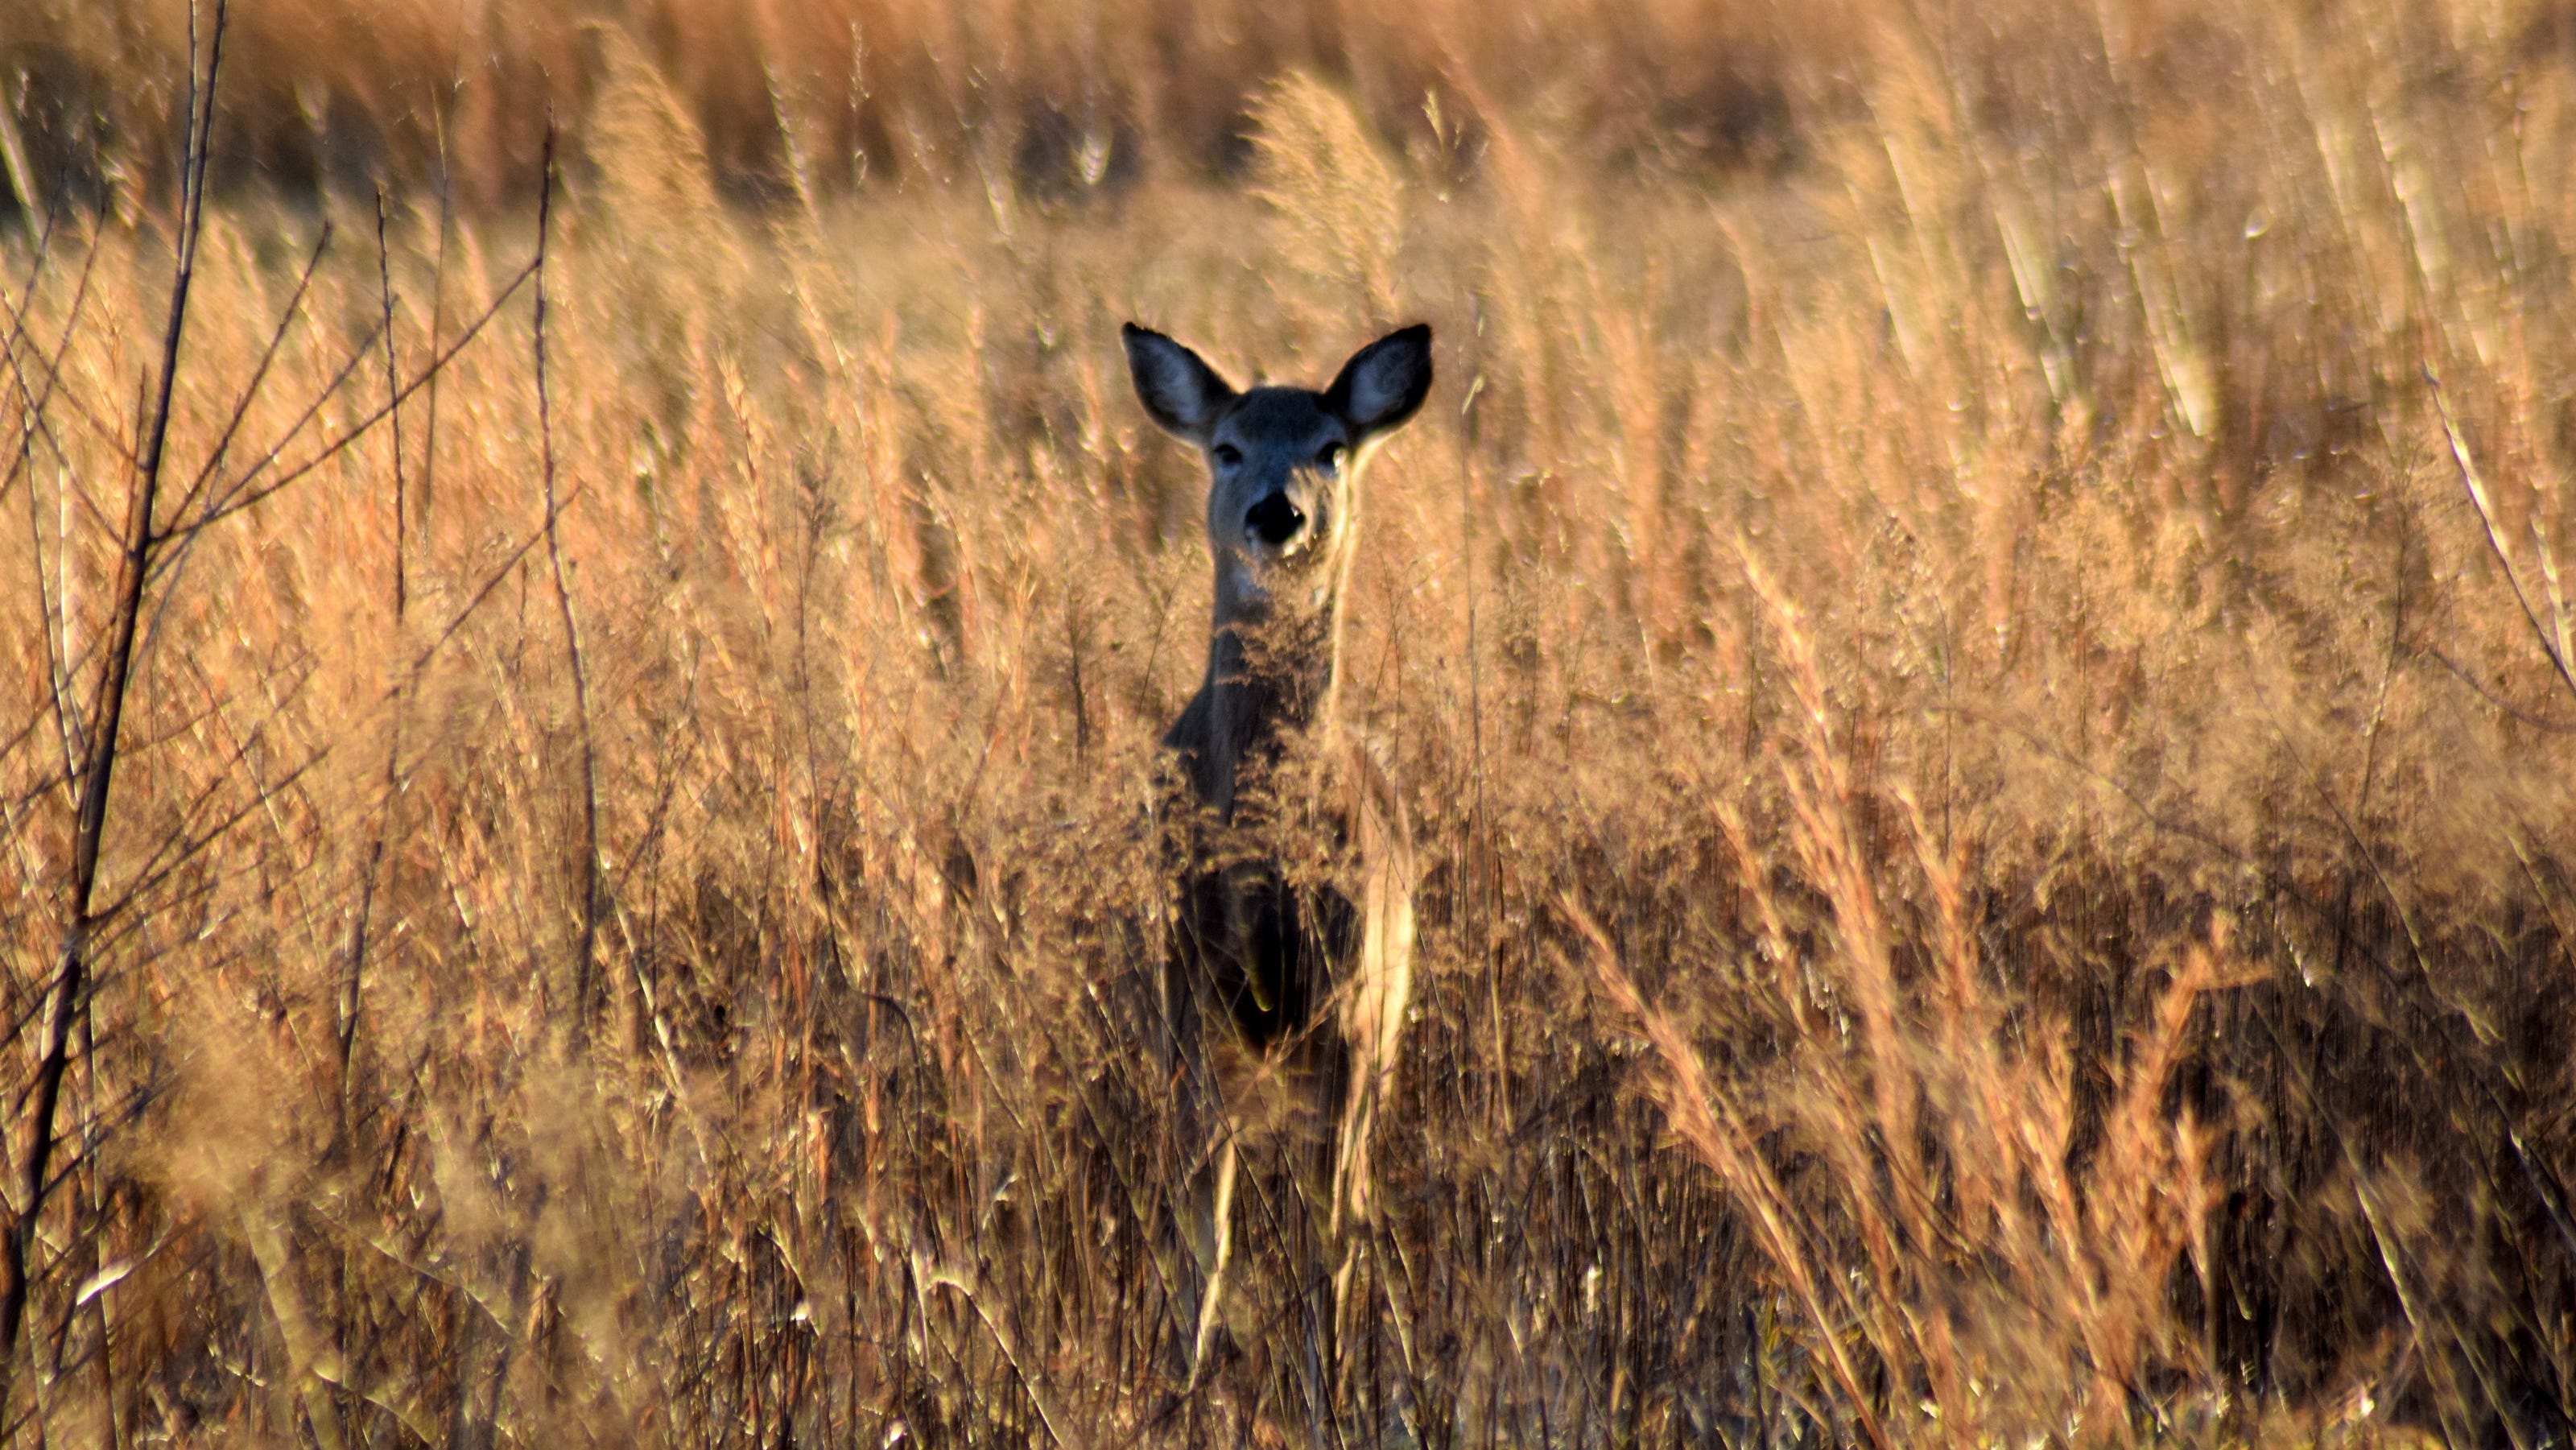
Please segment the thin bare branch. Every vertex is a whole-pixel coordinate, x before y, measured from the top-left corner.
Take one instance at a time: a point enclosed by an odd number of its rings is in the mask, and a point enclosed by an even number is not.
[[[5,1406],[30,1286],[30,1254],[45,1203],[55,1139],[55,1119],[86,987],[91,910],[134,648],[154,543],[153,519],[202,224],[210,141],[227,18],[226,0],[216,0],[202,76],[196,67],[196,7],[191,6],[189,143],[182,175],[177,263],[161,350],[156,398],[144,426],[147,441],[130,492],[107,660],[89,717],[96,724],[83,772],[70,876],[69,913],[51,989],[52,1002],[26,1132],[15,1217],[0,1253],[0,1406]]]

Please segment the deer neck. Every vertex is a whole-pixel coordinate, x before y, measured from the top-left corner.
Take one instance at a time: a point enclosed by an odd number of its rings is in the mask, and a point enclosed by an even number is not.
[[[1222,585],[1205,686],[1211,747],[1201,779],[1203,798],[1231,819],[1238,781],[1254,763],[1276,764],[1290,741],[1330,727],[1337,708],[1341,593],[1337,580],[1316,599],[1295,608],[1224,599]]]

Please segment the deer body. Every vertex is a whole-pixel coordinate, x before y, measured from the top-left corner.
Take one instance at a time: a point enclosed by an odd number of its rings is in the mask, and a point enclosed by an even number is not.
[[[1418,409],[1432,382],[1428,327],[1404,328],[1359,351],[1325,391],[1266,386],[1238,393],[1186,347],[1131,324],[1123,335],[1139,397],[1161,427],[1201,448],[1211,469],[1206,528],[1216,576],[1208,664],[1200,689],[1165,736],[1185,792],[1186,846],[1179,872],[1179,923],[1165,991],[1188,1080],[1207,1081],[1207,1016],[1258,1064],[1304,1076],[1331,1126],[1330,1236],[1369,1213],[1369,1146],[1377,1107],[1391,1091],[1411,977],[1415,867],[1409,821],[1377,753],[1338,716],[1343,597],[1356,549],[1360,473],[1378,445]],[[1193,1359],[1204,1358],[1228,1254],[1236,1140],[1229,1123],[1215,1152],[1213,1203],[1201,1248],[1206,1280]]]

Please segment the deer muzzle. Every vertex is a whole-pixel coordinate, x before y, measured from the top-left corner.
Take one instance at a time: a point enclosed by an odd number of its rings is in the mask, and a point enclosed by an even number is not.
[[[1284,492],[1270,494],[1257,502],[1245,514],[1245,528],[1249,536],[1274,549],[1283,549],[1298,537],[1306,528],[1307,516]]]

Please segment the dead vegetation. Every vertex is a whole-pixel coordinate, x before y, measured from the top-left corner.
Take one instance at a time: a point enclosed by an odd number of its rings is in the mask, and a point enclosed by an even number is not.
[[[510,11],[241,0],[193,167],[183,8],[37,3],[0,21],[17,213],[0,219],[0,894],[10,1227],[28,1270],[0,1437],[21,1444],[1725,1444],[2413,1441],[2539,1446],[2576,1434],[2576,1081],[2569,1075],[2576,633],[2568,592],[2576,77],[2568,16],[2538,5],[1691,8],[1625,1],[1390,12],[1106,0],[1090,11],[863,3]],[[1373,470],[1345,689],[1393,746],[1428,874],[1402,1095],[1379,1118],[1380,1224],[1347,1320],[1317,1329],[1268,1173],[1250,1166],[1233,1351],[1187,1394],[1158,1256],[1188,1164],[1141,1038],[1169,895],[1146,823],[1156,736],[1194,684],[1207,609],[1194,469],[1129,400],[1115,327],[1134,316],[1310,383],[1384,321],[1432,320],[1443,385]],[[563,162],[538,225],[547,104]],[[457,85],[404,59],[473,51]]]

